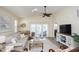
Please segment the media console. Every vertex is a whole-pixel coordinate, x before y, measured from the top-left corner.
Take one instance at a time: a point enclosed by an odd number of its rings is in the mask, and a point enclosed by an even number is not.
[[[73,38],[71,36],[59,33],[57,33],[56,41],[58,41],[58,42],[63,44],[69,47],[74,47],[72,48],[79,47],[79,43],[75,42]]]

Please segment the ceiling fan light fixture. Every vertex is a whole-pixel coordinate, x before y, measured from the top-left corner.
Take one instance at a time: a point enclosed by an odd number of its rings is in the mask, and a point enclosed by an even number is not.
[[[46,17],[44,16],[49,17],[53,14],[51,13],[47,13],[46,11],[46,7],[48,6],[44,6],[44,10],[43,17]]]

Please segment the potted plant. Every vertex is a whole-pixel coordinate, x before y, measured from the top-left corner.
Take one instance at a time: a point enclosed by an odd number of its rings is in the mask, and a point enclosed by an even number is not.
[[[79,35],[75,33],[73,33],[75,34],[71,36],[73,37],[75,42],[79,43]]]
[[[74,40],[73,45],[75,47],[79,47],[79,35],[76,33],[75,32],[72,36],[73,40]]]

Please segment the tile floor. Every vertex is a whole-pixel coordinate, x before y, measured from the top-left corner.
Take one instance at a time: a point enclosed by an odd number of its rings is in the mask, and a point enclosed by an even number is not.
[[[54,39],[49,39],[51,40],[44,38],[46,39],[41,39],[42,43],[43,41],[44,47],[43,52],[48,52],[50,48],[51,50],[51,48],[54,49],[59,49],[58,45],[55,41]],[[43,49],[40,47],[36,48],[32,48],[31,51],[28,52],[39,52]]]

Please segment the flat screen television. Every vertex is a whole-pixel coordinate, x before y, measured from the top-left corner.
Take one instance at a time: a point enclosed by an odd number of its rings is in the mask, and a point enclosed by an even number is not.
[[[71,24],[63,24],[65,25],[60,25],[59,29],[60,33],[64,34],[71,35]]]

